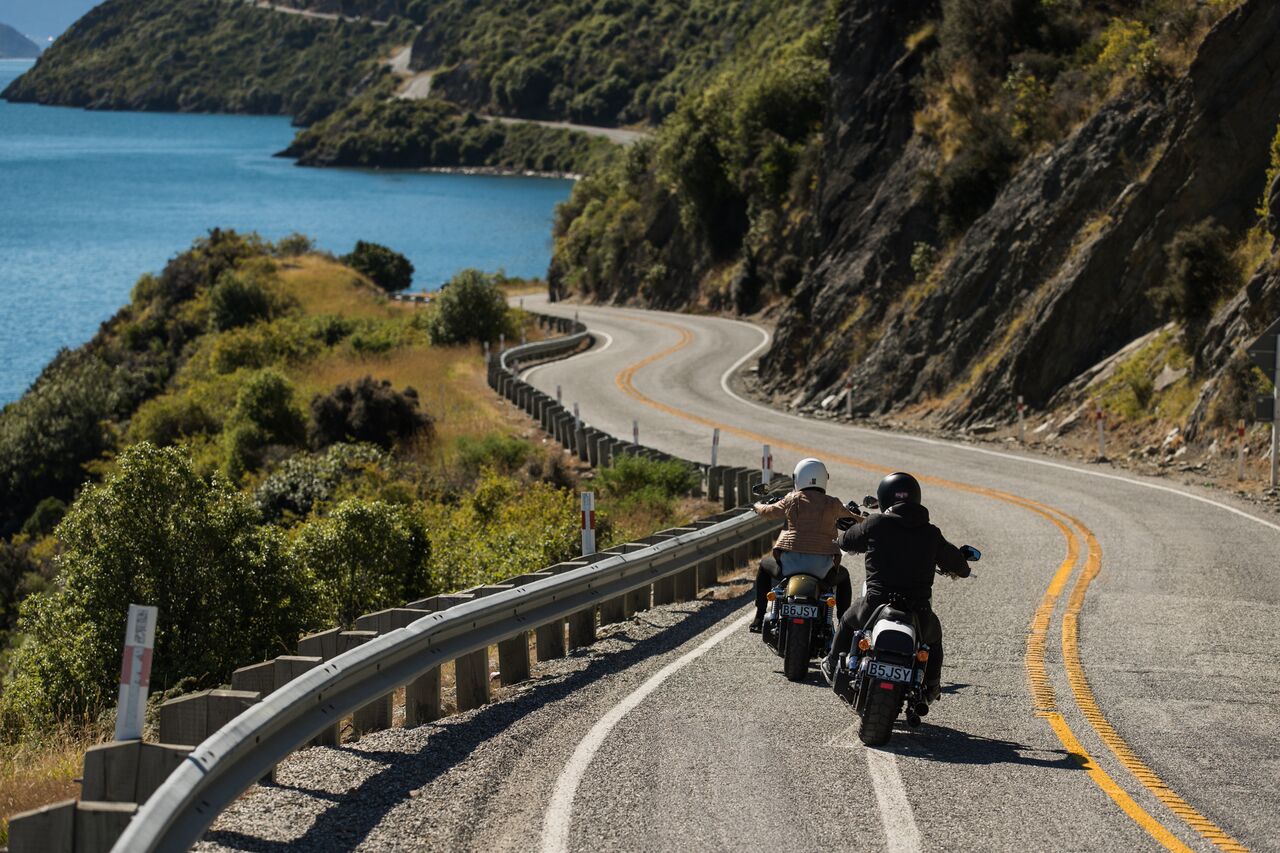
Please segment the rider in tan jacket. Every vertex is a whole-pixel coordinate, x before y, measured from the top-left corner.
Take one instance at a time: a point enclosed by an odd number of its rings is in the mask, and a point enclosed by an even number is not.
[[[784,518],[784,526],[774,545],[773,556],[780,576],[802,573],[824,578],[831,572],[840,553],[836,540],[838,521],[845,518],[861,519],[837,499],[824,493],[830,478],[825,466],[819,459],[807,458],[796,465],[794,476],[796,489],[776,503],[756,503],[754,509],[757,514]],[[752,631],[759,631],[766,607],[768,590],[777,578],[763,560],[756,581],[756,615],[751,627]]]

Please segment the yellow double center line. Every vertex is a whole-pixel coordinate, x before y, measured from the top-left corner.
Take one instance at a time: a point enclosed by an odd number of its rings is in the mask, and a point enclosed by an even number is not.
[[[1036,714],[1046,719],[1066,750],[1077,757],[1093,782],[1154,839],[1170,851],[1189,853],[1191,849],[1139,804],[1088,754],[1059,710],[1044,654],[1054,613],[1082,553],[1081,537],[1087,549],[1086,560],[1069,595],[1060,626],[1064,669],[1077,706],[1090,727],[1136,780],[1194,831],[1221,851],[1237,853],[1248,849],[1185,801],[1136,755],[1101,712],[1085,674],[1079,652],[1079,618],[1090,582],[1101,572],[1102,552],[1095,535],[1079,520],[1053,507],[1005,492],[934,477],[922,477],[925,483],[995,499],[1022,508],[1052,523],[1064,536],[1067,551],[1033,616],[1028,635],[1025,660]],[[695,415],[647,396],[634,386],[634,377],[640,370],[687,347],[694,339],[694,333],[683,326],[629,317],[630,321],[668,329],[680,335],[677,343],[623,369],[614,380],[621,391],[640,403],[679,418],[759,443],[809,456],[821,456],[844,465],[878,473],[888,473],[891,469],[862,460],[772,437]]]

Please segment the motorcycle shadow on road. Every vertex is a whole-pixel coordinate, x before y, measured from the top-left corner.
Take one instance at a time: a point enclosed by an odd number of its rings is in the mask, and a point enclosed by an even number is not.
[[[469,758],[478,747],[518,725],[537,711],[597,682],[601,678],[621,672],[674,649],[740,614],[753,599],[749,591],[708,601],[695,611],[688,605],[675,605],[637,613],[631,620],[603,629],[596,645],[569,654],[563,661],[580,664],[579,668],[559,672],[560,663],[507,692],[477,711],[447,717],[414,729],[394,729],[365,736],[365,741],[318,749],[349,752],[363,761],[377,762],[383,767],[353,787],[340,783],[341,793],[289,784],[287,766],[282,769],[283,783],[263,784],[260,794],[273,797],[276,813],[296,809],[298,821],[311,824],[299,837],[286,841],[264,839],[238,830],[208,830],[204,839],[239,850],[269,853],[303,850],[353,849],[369,836],[389,812]],[[383,737],[396,738],[405,751],[371,749],[370,741]],[[297,802],[299,796],[332,804],[312,820],[313,810]],[[661,614],[686,613],[671,625],[660,624]],[[427,736],[420,742],[414,736],[418,731]]]
[[[958,765],[979,765],[1012,764],[1050,769],[1081,770],[1085,765],[1082,757],[1063,749],[1039,749],[1013,741],[986,737],[939,725],[929,724],[926,719],[917,729],[911,729],[902,722],[896,723],[894,739],[883,750],[900,756]]]

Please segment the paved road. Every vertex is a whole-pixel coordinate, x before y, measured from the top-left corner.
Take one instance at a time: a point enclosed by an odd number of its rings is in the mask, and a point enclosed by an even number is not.
[[[922,474],[932,516],[955,542],[976,544],[986,553],[975,580],[938,583],[934,601],[948,634],[943,699],[915,732],[900,728],[886,750],[867,750],[855,740],[852,714],[814,676],[807,685],[785,682],[777,659],[745,628],[746,596],[651,612],[510,699],[436,727],[380,733],[341,753],[310,749],[281,766],[282,789],[259,789],[224,816],[214,837],[225,849],[320,849],[667,850],[671,849],[1038,850],[1280,849],[1280,668],[1279,526],[1195,493],[1088,468],[790,417],[737,398],[725,378],[762,346],[763,331],[731,320],[557,304],[546,311],[577,312],[600,334],[600,345],[576,359],[535,368],[529,380],[579,402],[587,422],[626,435],[635,418],[645,443],[695,458],[708,456],[712,426],[722,427],[722,460],[755,465],[767,439],[780,469],[813,452],[831,461],[833,493],[845,498],[871,492],[884,467]]]

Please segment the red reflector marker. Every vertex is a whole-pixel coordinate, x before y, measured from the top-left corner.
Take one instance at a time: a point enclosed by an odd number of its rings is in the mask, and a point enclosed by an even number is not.
[[[887,689],[891,690],[894,689],[894,685],[890,682],[882,681],[879,686],[883,689]]]
[[[803,618],[795,617],[793,619],[793,623],[796,624],[803,624],[805,620]]]

